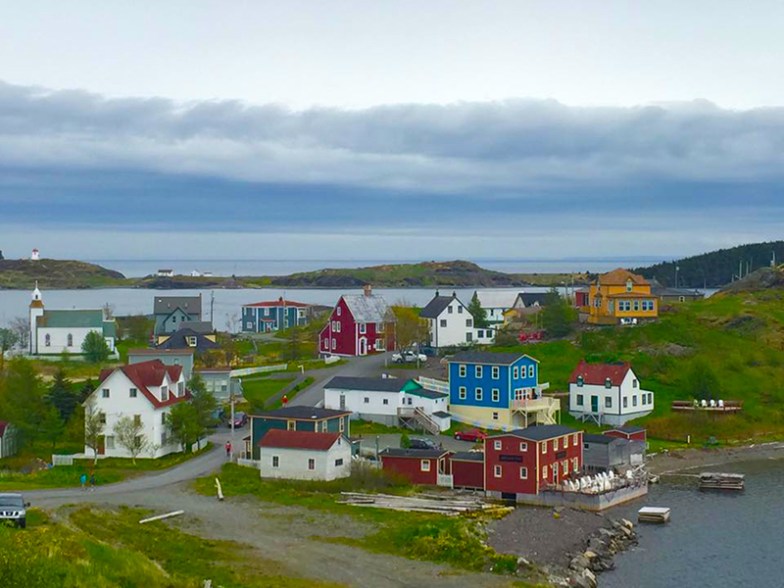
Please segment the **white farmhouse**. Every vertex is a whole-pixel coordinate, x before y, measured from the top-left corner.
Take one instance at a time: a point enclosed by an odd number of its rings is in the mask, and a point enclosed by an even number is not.
[[[510,290],[477,290],[473,294],[478,297],[481,307],[485,310],[488,323],[492,326],[504,323],[504,313],[515,306],[518,302],[518,292]]]
[[[582,360],[571,374],[569,382],[569,413],[580,420],[592,420],[599,424],[622,425],[628,421],[650,414],[654,407],[654,392],[640,389],[640,384],[629,363],[623,362],[604,364],[589,364]]]
[[[139,457],[159,457],[182,450],[180,444],[172,441],[168,430],[167,419],[172,406],[189,400],[191,393],[186,389],[182,366],[166,366],[159,359],[101,371],[99,387],[89,395],[84,404],[91,404],[99,413],[104,424],[103,446],[98,448],[98,454],[108,457],[130,457],[130,453],[118,443],[114,433],[114,427],[121,418],[128,416],[141,421],[145,438],[150,448]],[[93,456],[93,450],[87,446],[84,452],[89,456]]]
[[[324,387],[324,408],[351,411],[351,418],[375,422],[391,426],[407,424],[424,429],[431,433],[436,434],[451,427],[451,417],[448,412],[448,394],[425,389],[416,381],[392,378],[343,377],[339,376],[331,379]]]
[[[262,478],[271,478],[327,481],[349,476],[351,472],[351,444],[342,433],[328,433],[275,429],[270,429],[259,442],[260,474]]]
[[[476,343],[482,344],[491,343],[495,337],[492,329],[475,328],[472,316],[465,305],[459,300],[454,292],[451,296],[441,296],[437,290],[434,297],[420,312],[420,318],[427,319],[429,332],[429,345],[435,349],[457,346],[464,346]]]
[[[102,335],[112,353],[115,353],[116,324],[114,319],[108,319],[102,309],[78,310],[45,310],[41,292],[36,284],[29,307],[30,328],[29,351],[31,355],[58,355],[66,352],[70,354],[82,354],[82,345],[89,332],[97,332]]]

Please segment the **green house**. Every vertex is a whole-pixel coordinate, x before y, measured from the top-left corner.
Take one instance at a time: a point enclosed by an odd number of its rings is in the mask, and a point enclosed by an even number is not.
[[[327,409],[304,406],[288,406],[277,410],[250,415],[250,438],[245,453],[251,453],[254,460],[259,460],[259,442],[270,429],[275,429],[318,432],[342,432],[346,437],[350,437],[350,411]]]

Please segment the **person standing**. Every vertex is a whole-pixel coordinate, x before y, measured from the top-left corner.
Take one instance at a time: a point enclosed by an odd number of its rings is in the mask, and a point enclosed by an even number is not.
[[[226,452],[226,456],[229,460],[231,456],[232,446],[232,445],[230,441],[227,441],[225,445]]]
[[[89,481],[90,487],[90,492],[94,492],[95,490],[96,481],[94,471],[90,473]]]
[[[87,480],[88,482],[88,477],[86,473],[82,473],[80,477],[81,488],[84,492],[86,490]]]

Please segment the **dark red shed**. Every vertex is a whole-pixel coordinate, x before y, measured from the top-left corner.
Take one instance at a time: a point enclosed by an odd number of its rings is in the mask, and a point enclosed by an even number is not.
[[[412,484],[425,485],[438,485],[438,475],[449,474],[449,452],[442,449],[407,449],[387,448],[380,452],[382,469],[394,472],[408,479]]]
[[[451,464],[451,470],[453,478],[453,487],[458,488],[484,489],[484,452],[477,451],[475,452],[457,452],[449,457]]]

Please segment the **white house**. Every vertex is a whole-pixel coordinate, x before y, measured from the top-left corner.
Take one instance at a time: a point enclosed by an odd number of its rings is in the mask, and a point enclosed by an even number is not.
[[[351,472],[351,444],[343,434],[338,432],[332,433],[275,429],[270,429],[259,442],[260,474],[262,478],[272,478],[328,481],[349,476]]]
[[[569,411],[571,415],[582,420],[593,420],[599,424],[622,425],[626,422],[650,414],[654,407],[654,392],[640,389],[640,384],[629,363],[589,364],[582,360],[572,373],[569,382]]]
[[[97,332],[102,335],[112,353],[115,353],[116,320],[107,318],[103,309],[77,310],[45,310],[41,292],[36,284],[29,307],[30,329],[30,346],[29,351],[31,355],[58,355],[66,352],[72,354],[82,354],[82,345],[89,332]]]
[[[481,307],[485,310],[488,323],[492,326],[504,323],[504,313],[515,306],[518,302],[518,291],[493,289],[495,290],[478,290],[473,293],[478,297]]]
[[[457,297],[455,292],[450,296],[441,296],[437,290],[434,297],[420,312],[420,318],[427,319],[429,332],[429,345],[435,349],[447,347],[463,346],[475,343],[485,344],[494,341],[494,329],[475,328],[473,318],[468,309]]]
[[[358,419],[375,422],[395,427],[408,419],[414,421],[420,426],[435,433],[448,429],[451,425],[451,419],[448,413],[448,394],[425,389],[415,381],[393,378],[346,377],[337,376],[331,379],[324,387],[324,408],[351,411],[351,419]]]
[[[104,426],[103,446],[98,448],[98,454],[108,457],[130,457],[129,451],[118,443],[113,428],[122,417],[129,416],[141,421],[145,438],[150,447],[138,457],[158,457],[183,450],[180,444],[172,441],[168,430],[167,419],[172,406],[189,400],[191,393],[186,389],[182,366],[167,366],[158,359],[101,371],[99,387],[89,395],[84,404],[92,403],[93,408],[99,412]],[[93,450],[85,446],[85,454],[93,456]]]

